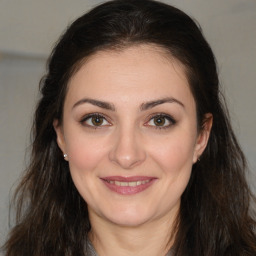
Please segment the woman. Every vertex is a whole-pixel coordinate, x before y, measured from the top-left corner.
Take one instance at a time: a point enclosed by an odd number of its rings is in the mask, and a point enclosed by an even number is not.
[[[176,8],[154,1],[117,0],[108,2],[97,7],[77,20],[69,27],[56,46],[49,60],[48,72],[41,83],[41,97],[36,110],[34,122],[34,138],[31,162],[17,191],[17,224],[13,229],[5,246],[6,255],[62,255],[136,255],[215,256],[256,255],[255,217],[249,207],[254,199],[245,180],[246,165],[244,156],[233,133],[220,92],[214,56],[200,30],[192,19]]]

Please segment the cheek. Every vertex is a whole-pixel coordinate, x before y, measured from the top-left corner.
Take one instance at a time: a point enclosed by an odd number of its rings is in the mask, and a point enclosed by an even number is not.
[[[193,165],[194,145],[193,140],[187,136],[183,134],[182,136],[178,136],[166,137],[165,139],[161,140],[156,143],[152,144],[151,149],[150,155],[161,167],[166,172],[172,173],[184,171],[191,171],[192,163]]]
[[[70,171],[73,181],[76,187],[80,194],[88,204],[93,205],[95,200],[94,201],[95,196],[94,194],[97,189],[96,187],[97,181],[97,171],[99,167],[102,160],[106,154],[104,146],[95,139],[91,140],[90,138],[84,138],[81,135],[78,139],[73,137],[67,145],[69,159],[69,163]]]
[[[81,172],[93,170],[97,165],[100,161],[100,160],[105,154],[106,149],[105,149],[103,141],[99,141],[94,139],[86,138],[81,137],[83,136],[79,136],[76,138],[71,138],[70,141],[67,141],[67,149],[69,158],[69,162],[71,171],[72,173],[74,168],[74,170],[80,170]]]

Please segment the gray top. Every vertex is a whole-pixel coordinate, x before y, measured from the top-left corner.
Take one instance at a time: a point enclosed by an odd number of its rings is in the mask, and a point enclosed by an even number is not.
[[[88,252],[87,256],[98,256],[98,255],[95,250],[93,246],[89,240],[88,239],[87,248],[87,254]],[[173,251],[172,249],[165,255],[168,256],[173,256]]]
[[[98,256],[93,246],[89,240],[88,239],[87,246],[87,251],[88,255],[86,256]]]

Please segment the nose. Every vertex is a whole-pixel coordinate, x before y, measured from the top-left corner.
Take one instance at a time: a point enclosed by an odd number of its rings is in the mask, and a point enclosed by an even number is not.
[[[139,132],[137,132],[132,129],[123,129],[118,131],[113,135],[114,137],[112,147],[110,151],[109,156],[110,161],[118,165],[124,169],[131,169],[145,161],[146,157],[146,153],[143,147],[143,144],[141,140]]]

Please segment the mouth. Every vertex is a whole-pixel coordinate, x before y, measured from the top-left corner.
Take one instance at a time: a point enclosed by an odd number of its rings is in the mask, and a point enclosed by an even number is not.
[[[136,176],[130,177],[114,176],[110,176],[112,177],[108,177],[100,178],[103,182],[110,190],[123,195],[130,195],[139,193],[145,190],[151,186],[156,180],[156,178],[154,177]]]
[[[150,180],[140,181],[124,182],[110,180],[110,181],[107,180],[105,181],[111,183],[109,184],[114,184],[118,186],[125,186],[134,187],[142,185],[147,183],[151,181]]]

